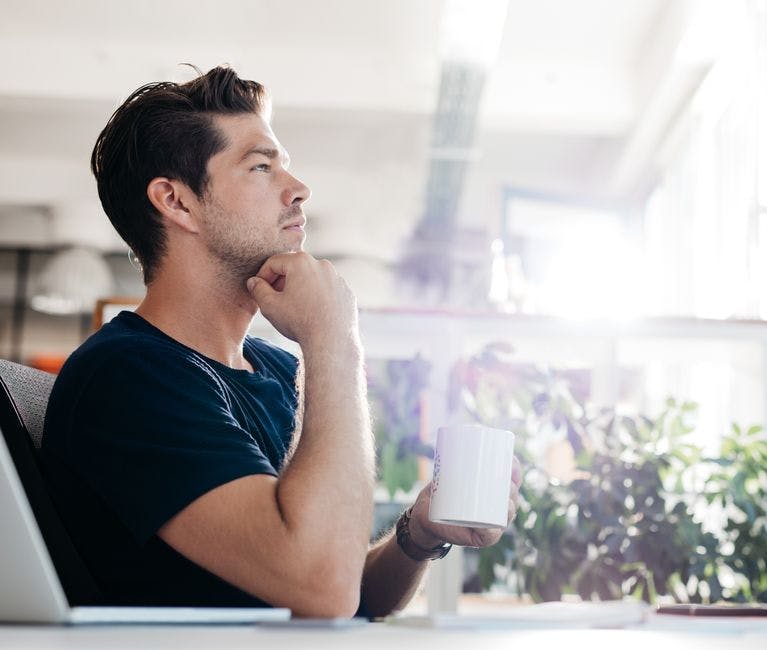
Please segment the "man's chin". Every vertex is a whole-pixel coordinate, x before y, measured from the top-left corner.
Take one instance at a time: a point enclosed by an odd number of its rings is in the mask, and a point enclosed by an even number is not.
[[[305,238],[299,242],[286,245],[284,249],[279,251],[276,251],[272,254],[287,253],[293,253],[300,252],[304,250],[304,244]]]
[[[248,271],[247,278],[255,276],[269,258],[279,254],[292,253],[300,252],[304,250],[303,245],[303,242],[297,245],[287,246],[284,248],[279,250],[275,250],[269,254],[259,259]]]

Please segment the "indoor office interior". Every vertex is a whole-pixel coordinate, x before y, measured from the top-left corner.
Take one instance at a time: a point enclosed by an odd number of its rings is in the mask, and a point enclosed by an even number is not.
[[[95,1],[0,1],[0,358],[55,374],[80,343],[121,310],[136,308],[145,292],[139,267],[103,212],[89,166],[92,146],[111,113],[137,86],[157,80],[186,80],[221,63],[268,86],[273,102],[272,128],[291,157],[291,172],[309,186],[305,251],[331,262],[356,293],[377,448],[376,535],[390,526],[432,476],[435,435],[441,425],[466,422],[513,430],[525,480],[517,518],[496,547],[456,550],[432,569],[407,612],[489,612],[541,601],[634,599],[658,603],[767,602],[767,316],[767,3],[763,0],[392,0]],[[257,314],[250,333],[299,353],[300,349]]]

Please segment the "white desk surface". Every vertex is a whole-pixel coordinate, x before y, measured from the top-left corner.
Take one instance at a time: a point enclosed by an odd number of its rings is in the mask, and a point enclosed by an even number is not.
[[[421,650],[482,650],[486,649],[521,650],[547,650],[551,648],[563,648],[567,650],[720,650],[764,650],[767,646],[767,630],[738,632],[705,630],[700,632],[636,629],[612,630],[484,630],[454,631],[395,627],[381,623],[374,623],[360,628],[333,630],[270,629],[256,626],[89,626],[69,627],[0,625],[0,649],[13,649],[142,649],[184,650],[213,649],[282,650],[303,649],[406,650],[411,648]]]

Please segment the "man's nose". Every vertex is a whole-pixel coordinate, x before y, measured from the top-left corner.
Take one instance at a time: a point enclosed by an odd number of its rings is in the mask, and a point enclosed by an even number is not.
[[[292,204],[302,204],[311,197],[311,192],[310,188],[298,179],[291,175],[290,177],[291,181],[283,192],[282,200],[285,205],[288,206]]]

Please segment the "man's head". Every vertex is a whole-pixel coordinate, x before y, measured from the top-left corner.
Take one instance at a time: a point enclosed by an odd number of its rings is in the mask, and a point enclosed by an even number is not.
[[[168,239],[164,189],[182,189],[187,193],[180,199],[178,191],[170,198],[190,204],[194,203],[214,254],[228,255],[232,246],[226,229],[232,227],[231,218],[227,224],[227,199],[212,193],[210,163],[217,155],[243,145],[238,139],[250,136],[254,147],[273,152],[281,171],[286,167],[286,157],[269,128],[270,104],[265,88],[257,82],[240,79],[232,69],[218,67],[188,83],[159,82],[145,85],[135,91],[115,112],[98,138],[92,154],[91,164],[104,210],[120,235],[132,249],[142,264],[145,284],[152,282],[167,248]],[[302,198],[284,197],[287,202],[295,201],[298,205],[288,205],[278,219],[287,222],[293,214],[303,219],[299,204],[309,196],[307,188],[289,177],[304,190],[294,192]],[[241,188],[231,174],[220,183],[223,192],[239,192]],[[283,185],[289,184],[285,178],[281,178]],[[268,249],[266,253],[281,251]]]

